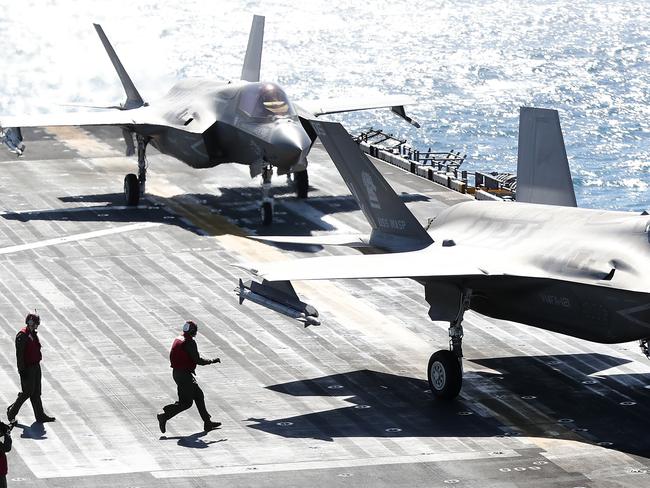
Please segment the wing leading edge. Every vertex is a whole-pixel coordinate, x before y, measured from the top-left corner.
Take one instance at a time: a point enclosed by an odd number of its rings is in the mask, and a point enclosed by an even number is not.
[[[415,251],[386,254],[320,257],[268,263],[258,263],[237,266],[259,277],[269,281],[302,280],[347,279],[448,277],[469,276],[484,276],[491,273],[471,262],[472,254],[456,247],[438,247]]]
[[[369,97],[357,98],[346,97],[344,98],[333,98],[309,101],[302,101],[295,103],[303,110],[315,116],[346,112],[383,108],[389,108],[397,115],[401,117],[411,124],[418,128],[421,127],[419,123],[406,115],[404,106],[408,105],[412,105],[416,103],[414,99],[408,96],[400,95],[378,95]]]

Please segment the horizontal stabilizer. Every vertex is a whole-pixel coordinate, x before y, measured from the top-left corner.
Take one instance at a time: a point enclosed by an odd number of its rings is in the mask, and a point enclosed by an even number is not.
[[[286,244],[321,245],[326,245],[343,246],[357,248],[370,247],[368,236],[356,235],[330,234],[325,235],[307,236],[248,236],[249,238],[264,241]]]
[[[565,148],[558,112],[554,110],[526,107],[522,107],[520,113],[517,176],[516,201],[521,202],[572,207],[576,207],[576,199],[572,179]]]
[[[253,19],[241,75],[241,80],[252,82],[260,82],[261,60],[263,45],[265,18],[264,16],[254,15]]]
[[[123,109],[131,109],[140,107],[144,105],[144,102],[110,43],[102,28],[99,24],[93,24],[108,55],[120,79],[126,93],[127,99],[124,105]]]

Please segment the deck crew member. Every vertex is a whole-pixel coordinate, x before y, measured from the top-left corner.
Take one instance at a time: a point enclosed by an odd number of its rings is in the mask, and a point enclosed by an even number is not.
[[[205,365],[220,363],[220,359],[205,359],[200,356],[194,339],[199,329],[195,322],[187,320],[183,326],[183,334],[175,339],[172,345],[170,353],[170,361],[173,372],[173,378],[177,386],[178,401],[163,407],[163,412],[157,415],[160,429],[162,433],[166,433],[166,422],[179,413],[191,407],[194,402],[204,423],[204,430],[207,432],[220,426],[221,422],[213,422],[205,406],[204,394],[197,382],[195,376],[195,369],[197,365]]]
[[[7,417],[10,422],[14,422],[21,407],[26,400],[30,398],[36,422],[52,422],[56,419],[44,413],[41,397],[41,370],[40,363],[42,359],[41,344],[37,332],[40,322],[40,317],[34,313],[29,313],[25,320],[25,327],[17,333],[15,342],[17,366],[20,377],[21,389],[15,402],[7,408]]]
[[[10,451],[12,446],[12,440],[10,434],[11,427],[1,422],[0,423],[0,439],[1,437],[0,446],[0,488],[7,488],[6,476],[8,472],[8,465],[7,460],[6,453]]]

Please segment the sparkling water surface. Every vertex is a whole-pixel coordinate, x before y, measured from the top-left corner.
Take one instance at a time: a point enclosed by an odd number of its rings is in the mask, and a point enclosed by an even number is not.
[[[380,93],[403,93],[415,97],[420,103],[409,111],[423,126],[416,130],[385,110],[336,116],[352,131],[372,125],[408,139],[420,149],[459,150],[468,154],[466,170],[514,171],[516,166],[518,111],[521,105],[559,109],[579,206],[636,211],[650,208],[650,46],[650,4],[646,1],[408,1],[404,0],[357,2],[338,0],[294,2],[287,0],[272,1],[192,0],[168,2],[157,0],[91,2],[55,0],[0,1],[0,34],[2,49],[0,77],[0,114],[59,111],[65,103],[110,104],[124,100],[122,88],[91,24],[101,23],[144,99],[151,101],[165,93],[177,78],[197,76],[221,80],[238,79],[253,14],[266,15],[265,47],[262,61],[262,79],[279,82],[294,100]]]

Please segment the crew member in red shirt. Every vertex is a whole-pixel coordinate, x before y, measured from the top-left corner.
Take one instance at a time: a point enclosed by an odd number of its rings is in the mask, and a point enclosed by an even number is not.
[[[186,321],[183,327],[183,334],[174,340],[170,353],[170,360],[173,371],[173,379],[177,385],[178,401],[163,407],[163,412],[157,415],[160,429],[162,433],[166,433],[166,422],[179,413],[191,407],[194,402],[204,423],[204,431],[210,431],[220,426],[221,422],[213,422],[205,406],[204,394],[197,382],[195,376],[195,369],[197,365],[205,365],[220,363],[220,359],[205,359],[200,356],[194,338],[198,331],[197,325],[192,321]]]
[[[0,488],[7,488],[6,476],[8,472],[8,467],[6,453],[10,451],[12,446],[12,440],[10,436],[11,427],[1,422],[0,423],[0,438],[2,438],[2,442],[0,442]]]
[[[7,417],[10,422],[14,422],[21,407],[26,400],[30,399],[37,422],[54,422],[55,418],[45,414],[41,399],[41,371],[40,362],[42,358],[41,349],[41,344],[38,337],[37,330],[40,323],[40,318],[36,313],[31,313],[26,316],[25,322],[26,326],[17,333],[15,341],[17,364],[21,385],[21,389],[15,402],[7,408]]]

